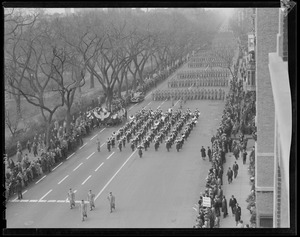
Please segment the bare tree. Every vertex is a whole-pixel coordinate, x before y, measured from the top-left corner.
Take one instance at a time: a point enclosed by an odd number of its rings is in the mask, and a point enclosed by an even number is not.
[[[49,37],[50,30],[47,24],[42,23],[30,33],[26,39],[27,45],[22,48],[23,52],[23,57],[25,62],[18,60],[17,63],[18,67],[23,71],[23,79],[22,83],[17,83],[17,81],[12,78],[9,82],[10,87],[13,88],[25,98],[27,102],[39,108],[46,124],[46,146],[48,147],[49,143],[50,127],[54,113],[59,107],[64,105],[64,95],[65,91],[61,89],[63,84],[63,78],[56,76],[58,70],[63,70],[65,62],[65,58],[64,53],[57,49],[57,47]],[[50,87],[55,94],[58,101],[55,103],[50,103],[45,99],[46,93]]]
[[[233,61],[234,53],[234,48],[230,46],[217,46],[219,47],[214,47],[213,51],[213,55],[217,58],[221,59],[224,63],[224,68],[227,68],[230,72],[233,78],[234,76],[234,74],[232,70]]]

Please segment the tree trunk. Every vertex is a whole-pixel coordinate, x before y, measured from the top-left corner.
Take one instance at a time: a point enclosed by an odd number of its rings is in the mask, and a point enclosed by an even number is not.
[[[17,117],[17,121],[22,118],[21,109],[21,99],[20,95],[17,95],[15,98],[16,103]]]
[[[113,92],[112,88],[107,88],[106,91],[106,106],[109,111],[111,111],[111,104],[113,97]]]
[[[46,122],[47,125],[46,130],[46,151],[48,147],[49,147],[50,143],[50,133],[52,118],[54,113],[50,113],[48,120]]]
[[[94,75],[92,72],[90,75],[90,89],[94,88]]]
[[[67,124],[66,129],[67,134],[69,134],[70,128],[70,124],[72,121],[71,110],[71,106],[68,106],[67,111],[67,115],[66,113],[67,122],[66,120]]]

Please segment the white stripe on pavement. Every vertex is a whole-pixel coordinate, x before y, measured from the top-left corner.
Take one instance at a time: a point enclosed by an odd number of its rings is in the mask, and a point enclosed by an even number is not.
[[[85,159],[88,159],[93,155],[96,153],[94,152]]]
[[[100,147],[104,146],[106,143],[103,143]]]
[[[51,188],[43,197],[39,199],[40,200],[44,199],[44,197],[46,197],[52,190]]]
[[[58,185],[59,184],[65,180],[69,175],[65,176],[61,181],[59,181]]]
[[[78,192],[76,191],[78,190],[74,190],[74,193]]]
[[[38,200],[29,200],[29,202],[38,202]]]
[[[95,171],[96,172],[104,163],[103,161],[100,165],[100,166],[97,167]]]
[[[47,202],[56,202],[58,200],[47,200]]]
[[[73,171],[77,170],[83,163],[81,163],[74,169],[73,170]]]
[[[39,183],[40,181],[46,177],[46,175],[44,175],[41,179],[36,182],[35,184]]]
[[[192,208],[196,211],[199,211],[194,207]]]
[[[62,164],[64,163],[62,162],[54,168],[51,170],[53,171]]]
[[[114,152],[106,158],[107,160],[116,152]]]
[[[106,129],[107,128],[103,128],[99,133],[100,133]]]
[[[67,160],[75,154],[75,151],[74,153],[70,155],[67,159]]]
[[[91,176],[90,174],[87,179],[81,184],[84,185],[84,184]]]
[[[20,202],[29,202],[29,200],[22,200],[24,199],[20,200]]]
[[[176,106],[176,104],[181,100],[179,100],[173,105]]]
[[[38,200],[39,204],[41,202],[47,202],[47,200]]]
[[[86,143],[82,145],[79,149],[80,150],[81,149],[86,145],[88,144]]]
[[[125,165],[137,150],[135,150],[123,164],[112,177],[107,183],[101,190],[97,195],[95,198],[95,200],[98,198],[105,189],[110,183],[113,179]]]
[[[161,103],[157,108],[157,110],[160,106],[161,108],[161,105],[165,103],[167,100],[167,99]]]
[[[91,140],[92,140],[99,134],[97,134],[90,139]]]
[[[67,201],[63,200],[58,200],[55,202],[60,203],[65,203]]]
[[[29,190],[25,190],[22,194],[23,195]]]

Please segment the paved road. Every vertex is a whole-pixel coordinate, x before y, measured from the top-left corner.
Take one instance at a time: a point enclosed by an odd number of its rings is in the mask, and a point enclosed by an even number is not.
[[[211,137],[219,123],[224,105],[224,101],[189,101],[184,106],[184,110],[188,107],[192,110],[198,108],[201,113],[198,124],[193,130],[179,154],[173,147],[169,153],[163,145],[156,153],[152,143],[149,150],[145,152],[141,160],[136,151],[132,152],[127,143],[125,149],[121,152],[116,148],[108,152],[104,143],[109,136],[119,128],[108,128],[96,131],[88,138],[84,139],[84,146],[47,176],[30,187],[23,196],[24,201],[13,200],[7,203],[6,217],[8,228],[127,228],[147,228],[158,227],[171,228],[192,227],[197,213],[193,208],[194,204],[198,201],[199,193],[205,189],[205,179],[210,164],[200,158],[200,145],[209,146]],[[75,209],[69,209],[69,204],[66,200],[69,187],[76,191],[76,200],[86,199],[86,194],[90,188],[96,195],[96,209],[88,213],[88,217],[85,222],[81,222],[78,203]],[[130,107],[128,115],[133,114],[143,107],[155,109],[159,106],[165,112],[171,105],[171,101],[151,101],[150,95],[140,104]],[[116,212],[109,213],[109,204],[106,198],[109,191],[113,192],[116,197]],[[103,145],[99,154],[96,149],[96,134],[99,134],[100,140]],[[166,81],[159,87],[166,88]],[[175,109],[179,106],[178,102]]]

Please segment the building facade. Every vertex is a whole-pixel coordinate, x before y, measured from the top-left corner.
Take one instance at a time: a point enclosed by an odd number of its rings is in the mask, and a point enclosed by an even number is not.
[[[284,46],[283,33],[285,30],[283,26],[283,16],[280,9],[276,8],[257,8],[255,16],[255,27],[256,45],[255,54],[256,58],[255,62],[256,72],[256,113],[257,139],[255,156],[255,170],[256,214],[256,226],[259,228],[286,228],[290,227],[289,167],[291,136],[291,128],[292,124],[291,117],[291,99],[287,63],[287,55],[284,62],[283,58]]]

